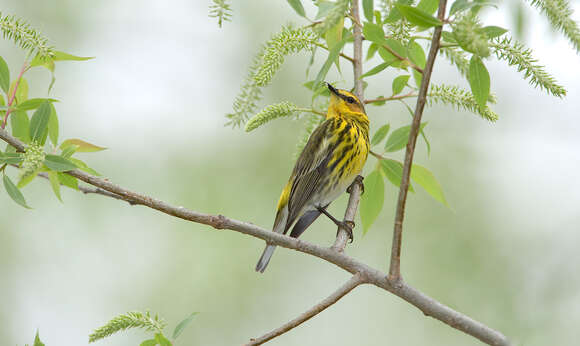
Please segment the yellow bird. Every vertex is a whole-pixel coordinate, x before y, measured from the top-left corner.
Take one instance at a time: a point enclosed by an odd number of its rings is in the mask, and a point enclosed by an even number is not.
[[[289,228],[295,224],[289,236],[297,238],[323,213],[327,216],[336,224],[348,230],[352,240],[352,225],[337,220],[326,211],[327,206],[350,186],[361,171],[366,161],[369,151],[369,121],[362,103],[355,95],[345,90],[335,89],[332,85],[327,84],[330,91],[330,102],[325,121],[318,126],[312,134],[298,159],[288,182],[282,192],[277,207],[277,211],[273,228],[274,232],[286,234]],[[255,268],[259,272],[263,272],[266,268],[276,246],[268,244],[265,249]]]

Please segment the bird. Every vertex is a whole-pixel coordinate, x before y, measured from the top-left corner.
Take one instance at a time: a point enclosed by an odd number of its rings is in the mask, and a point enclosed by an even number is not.
[[[357,180],[362,184],[361,172],[369,153],[369,122],[363,103],[352,93],[346,90],[338,89],[327,83],[330,94],[329,107],[324,121],[313,131],[295,164],[293,171],[279,198],[273,229],[274,232],[285,234],[294,225],[290,233],[291,237],[298,238],[322,213],[330,218],[335,224],[348,232],[351,242],[354,223],[338,221],[325,208],[343,193]],[[277,245],[267,244],[255,268],[257,272],[263,273],[266,268]]]

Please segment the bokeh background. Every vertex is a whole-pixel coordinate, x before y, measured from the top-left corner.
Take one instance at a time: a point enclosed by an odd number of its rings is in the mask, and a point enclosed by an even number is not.
[[[277,120],[250,134],[223,125],[252,57],[261,44],[286,21],[301,22],[284,1],[233,2],[233,20],[219,29],[215,19],[207,17],[210,1],[69,1],[3,0],[0,10],[23,17],[48,36],[59,50],[97,58],[87,62],[58,64],[54,93],[61,124],[61,138],[81,138],[110,149],[81,157],[112,181],[169,202],[208,213],[218,213],[270,227],[278,195],[291,170],[301,121]],[[580,83],[579,57],[562,37],[551,30],[543,17],[526,8],[523,40],[534,49],[535,55],[569,91],[562,101],[530,87],[514,69],[494,60],[488,62],[500,120],[492,125],[474,115],[444,107],[428,108],[425,115],[432,151],[429,157],[420,139],[416,161],[430,168],[441,182],[452,210],[437,203],[419,188],[409,197],[405,227],[402,266],[406,281],[429,295],[505,333],[519,345],[576,345],[580,338],[579,209],[580,127],[578,119]],[[200,312],[175,345],[239,345],[291,319],[332,292],[350,276],[326,262],[285,249],[278,249],[265,275],[252,271],[264,242],[230,231],[218,231],[104,197],[63,190],[64,205],[57,201],[46,182],[39,179],[23,189],[32,210],[26,210],[13,203],[5,193],[0,193],[0,298],[0,345],[22,345],[32,342],[36,329],[47,345],[84,345],[90,332],[114,316],[127,311],[149,309],[168,320],[167,335],[189,312]],[[479,345],[478,341],[423,315],[412,306],[374,287],[361,287],[306,324],[271,342],[276,345]],[[364,238],[358,226],[347,253],[386,271],[397,190],[387,183],[385,209]],[[301,85],[308,56],[291,56],[266,92],[264,104],[287,100],[308,105],[310,95]],[[387,121],[395,127],[409,122],[407,111],[395,103],[382,108],[368,107],[373,130]],[[331,244],[336,228],[322,217],[303,238],[319,244]],[[486,15],[486,23],[513,28],[513,4],[508,2]],[[97,342],[101,345],[136,345],[147,337],[143,331],[128,331]],[[434,80],[467,85],[443,58],[438,58]],[[44,97],[50,78],[45,70],[30,72],[31,96]],[[10,42],[1,40],[0,51],[16,74],[24,55]],[[392,75],[370,77],[367,95],[389,94]],[[344,76],[330,75],[341,87],[351,87],[350,69],[343,63]],[[344,213],[345,196],[331,206],[334,214]],[[376,162],[370,158],[367,170]]]

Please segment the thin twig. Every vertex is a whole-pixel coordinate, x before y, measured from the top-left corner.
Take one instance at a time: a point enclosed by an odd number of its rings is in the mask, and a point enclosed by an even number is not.
[[[3,129],[5,129],[6,125],[7,125],[8,117],[13,109],[11,107],[15,99],[16,94],[22,78],[23,74],[27,71],[28,65],[27,59],[23,65],[17,79],[12,93],[9,97],[9,99],[7,105],[7,109],[2,122],[1,127]]]
[[[78,190],[85,194],[97,194],[123,201],[127,202],[131,205],[137,205],[141,203],[135,201],[116,194],[102,189],[97,187],[95,188],[79,185]],[[48,173],[41,172],[37,174],[40,177],[49,180]],[[11,166],[18,167],[17,165],[13,165]],[[60,185],[63,186],[63,184]]]
[[[314,256],[333,264],[353,274],[360,273],[367,283],[377,286],[396,295],[418,308],[426,315],[441,321],[490,345],[508,346],[509,342],[505,336],[481,323],[442,304],[427,296],[400,280],[394,281],[388,278],[387,274],[343,253],[330,248],[316,245],[303,240],[294,238],[264,229],[253,224],[229,218],[222,215],[215,215],[205,214],[182,207],[177,207],[151,197],[135,192],[114,184],[108,180],[100,178],[79,170],[72,170],[65,173],[87,183],[147,207],[181,219],[210,226],[217,229],[227,229],[258,238],[263,240],[270,244],[294,250]],[[0,138],[12,146],[19,152],[24,152],[26,148],[25,144],[4,130],[0,129]]]
[[[339,53],[340,56],[348,60],[352,63],[354,63],[354,59],[352,57],[348,56],[345,54],[341,52],[342,53]],[[321,43],[317,42],[314,43],[314,44],[319,47],[328,50],[326,51],[330,51],[329,47]]]
[[[373,99],[364,100],[364,103],[367,104],[378,102],[388,101],[397,100],[414,97],[418,96],[412,91],[406,94],[394,95],[393,95],[389,97],[380,97]]]
[[[438,52],[442,29],[442,25],[435,28],[428,57],[422,79],[412,124],[407,145],[399,194],[396,211],[394,226],[391,256],[389,272],[389,279],[395,281],[401,280],[400,263],[402,236],[402,227],[410,179],[410,175],[415,147],[420,128],[421,121],[426,101],[429,84],[435,60]],[[441,21],[444,19],[446,4],[446,0],[439,0],[438,17]]]
[[[285,333],[301,324],[320,313],[335,303],[352,290],[364,282],[361,275],[357,273],[348,281],[329,296],[300,315],[296,318],[273,330],[256,339],[252,339],[244,346],[254,346],[261,345],[266,342]]]
[[[424,73],[424,70],[412,62],[411,60],[400,55],[395,51],[393,49],[386,45],[381,46],[386,49],[388,51],[394,56],[398,59],[402,61],[405,61],[409,66],[417,71],[422,74]]]

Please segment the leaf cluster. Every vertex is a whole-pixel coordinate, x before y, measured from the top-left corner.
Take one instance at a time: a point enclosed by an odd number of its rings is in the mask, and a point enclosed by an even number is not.
[[[30,52],[32,56],[36,55],[43,60],[54,57],[54,48],[49,43],[47,38],[43,36],[40,32],[32,28],[29,24],[13,15],[4,15],[0,10],[0,30],[2,33],[4,38],[11,40],[22,49]]]
[[[108,321],[105,325],[94,330],[89,336],[89,343],[91,343],[108,337],[118,332],[130,329],[140,329],[154,334],[153,338],[143,341],[140,346],[171,346],[172,342],[162,333],[167,324],[164,320],[158,317],[158,315],[152,316],[149,311],[143,313],[138,311],[134,311],[119,315]],[[197,314],[195,311],[175,326],[172,336],[173,340],[177,339]]]
[[[29,86],[24,74],[32,68],[38,66],[44,67],[53,72],[55,61],[79,61],[91,59],[53,50],[51,55],[42,59],[39,52],[32,61],[25,61],[19,75],[15,78],[11,77],[10,70],[5,60],[0,56],[0,128],[9,130],[13,136],[19,139],[27,145],[26,151],[22,153],[16,152],[15,148],[8,145],[5,151],[0,150],[0,170],[4,187],[8,195],[17,203],[24,207],[29,207],[20,189],[27,185],[38,176],[48,179],[54,193],[58,199],[62,201],[60,190],[62,185],[78,190],[78,183],[76,178],[65,174],[65,172],[76,169],[84,170],[95,175],[100,175],[85,163],[72,155],[82,152],[93,152],[106,149],[79,139],[70,139],[59,142],[59,121],[55,104],[58,100],[51,98],[29,98]],[[19,171],[17,183],[14,183],[7,173],[7,168],[17,167]]]
[[[562,32],[568,39],[577,51],[580,52],[580,29],[577,23],[572,19],[573,11],[570,4],[567,0],[529,0],[532,6],[533,6],[540,10],[548,19],[554,28]]]
[[[316,41],[316,35],[308,28],[294,28],[290,26],[284,26],[280,32],[272,36],[270,40],[266,42],[255,57],[239,93],[235,99],[233,105],[233,112],[227,115],[228,120],[228,125],[237,126],[243,125],[257,108],[257,102],[262,98],[262,88],[270,83],[273,77],[280,68],[284,61],[286,56],[290,54],[297,53],[303,50],[312,50],[313,46]]]
[[[209,17],[216,18],[218,19],[218,26],[221,28],[224,21],[231,21],[232,16],[232,12],[231,5],[225,0],[213,0],[213,4],[209,8]]]

